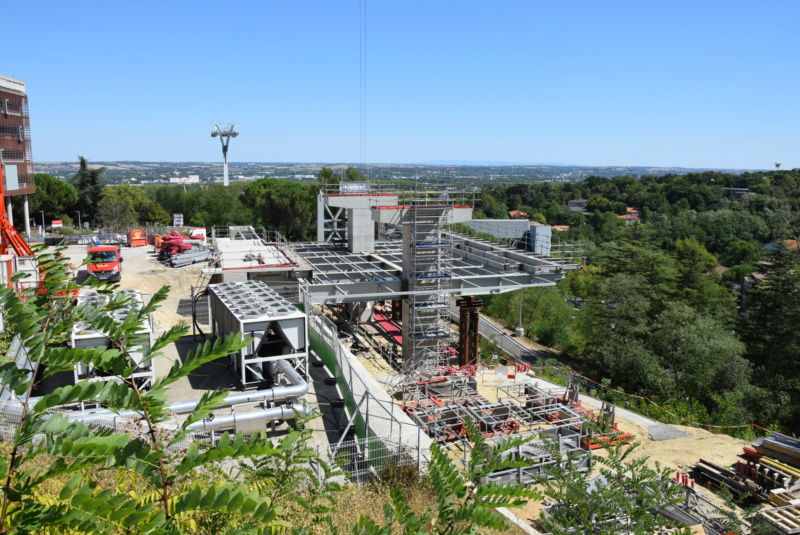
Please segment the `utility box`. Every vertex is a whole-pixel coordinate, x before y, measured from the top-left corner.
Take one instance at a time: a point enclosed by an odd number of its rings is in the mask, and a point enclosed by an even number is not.
[[[240,332],[245,338],[250,337],[250,343],[238,352],[230,355],[232,367],[243,389],[265,386],[272,381],[274,365],[281,360],[290,360],[293,368],[306,378],[309,346],[308,341],[308,326],[306,314],[282,297],[263,282],[254,280],[238,282],[227,282],[211,285],[208,289],[213,334],[223,337]]]
[[[139,388],[146,389],[151,387],[155,378],[155,372],[152,360],[144,361],[144,354],[152,347],[153,339],[152,318],[148,318],[138,332],[130,355],[137,367],[131,376],[136,382]],[[122,290],[108,294],[101,294],[92,290],[82,292],[78,297],[78,306],[87,305],[103,305],[109,302],[115,295],[124,294],[130,297],[128,305],[109,313],[110,317],[120,324],[132,309],[139,310],[145,305],[141,292],[134,290]],[[71,335],[70,346],[74,348],[85,348],[110,347],[112,343],[107,334],[99,331],[96,327],[80,322],[74,325]],[[75,381],[87,380],[91,382],[112,380],[121,383],[122,377],[107,375],[85,363],[79,363],[74,370],[74,377]]]

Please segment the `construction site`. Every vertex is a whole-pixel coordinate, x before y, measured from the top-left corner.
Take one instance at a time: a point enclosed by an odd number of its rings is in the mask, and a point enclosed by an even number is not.
[[[275,233],[247,227],[200,229],[177,226],[159,233],[132,232],[120,247],[124,268],[118,291],[130,297],[130,307],[141,307],[161,286],[170,285],[171,295],[140,333],[144,348],[160,333],[181,321],[191,323],[193,335],[166,350],[164,357],[139,365],[132,378],[145,389],[200,341],[241,333],[250,344],[220,362],[210,362],[170,391],[170,406],[177,420],[193,409],[206,391],[222,388],[232,391],[220,407],[192,427],[194,440],[214,442],[223,431],[282,433],[298,414],[321,414],[310,422],[317,451],[328,458],[342,458],[353,482],[370,481],[389,463],[413,464],[423,472],[435,443],[463,462],[469,460],[468,421],[490,442],[514,435],[532,438],[514,454],[529,461],[529,467],[492,473],[485,482],[536,483],[560,457],[568,457],[577,471],[592,472],[594,455],[607,443],[640,442],[636,454],[675,469],[674,483],[686,492],[685,502],[659,512],[667,520],[684,522],[698,533],[722,534],[718,500],[708,490],[723,490],[772,505],[749,521],[765,524],[776,534],[800,533],[800,442],[777,433],[752,444],[698,429],[665,425],[581,393],[575,382],[563,387],[539,379],[531,368],[540,362],[542,349],[524,337],[522,330],[510,331],[481,315],[482,295],[556,285],[569,271],[581,268],[581,257],[552,252],[549,227],[523,222],[472,220],[472,193],[379,191],[373,183],[345,183],[318,194],[318,240],[293,244]],[[3,214],[3,285],[17,285],[6,275],[18,271],[37,272],[32,251]],[[57,409],[76,419],[121,430],[135,414],[118,414],[86,402]],[[83,364],[70,373],[54,374],[34,394],[79,381],[116,380]],[[96,326],[77,324],[70,339],[72,347],[103,347],[110,341]],[[1,392],[3,429],[10,429],[20,417],[21,406],[9,387]],[[79,243],[64,248],[79,283],[86,278],[86,245]],[[540,533],[533,527],[541,509],[524,509],[518,519],[528,533]],[[491,340],[498,354],[491,367],[481,360],[480,338]],[[495,242],[453,232],[456,222],[499,238]],[[85,287],[76,297],[79,304],[102,302],[110,297]],[[20,367],[31,366],[21,342],[15,339],[10,352]],[[122,321],[127,310],[119,310],[112,319]]]

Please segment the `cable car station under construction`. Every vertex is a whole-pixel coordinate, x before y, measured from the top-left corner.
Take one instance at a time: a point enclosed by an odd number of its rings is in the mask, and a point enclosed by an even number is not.
[[[526,363],[509,358],[508,374],[497,385],[496,396],[486,396],[478,382],[481,295],[553,285],[578,263],[457,233],[452,224],[472,221],[472,204],[467,194],[376,192],[371,184],[341,184],[336,192],[321,192],[318,199],[318,241],[292,244],[275,235],[260,234],[251,227],[214,228],[208,241],[215,256],[191,291],[191,314],[195,335],[222,337],[240,332],[252,342],[225,362],[232,390],[221,409],[193,426],[198,440],[213,440],[222,430],[279,432],[284,422],[319,407],[324,435],[318,446],[331,455],[346,454],[353,479],[365,478],[395,456],[425,467],[431,444],[438,443],[467,459],[466,421],[473,421],[487,439],[515,435],[551,435],[564,451],[584,452],[576,458],[582,469],[589,469],[594,440],[585,422],[603,423],[611,436],[617,437],[612,405],[594,411],[582,407],[575,388],[552,388],[524,374]],[[520,479],[529,481],[551,461],[542,442],[532,442],[516,454],[541,460],[532,470],[496,475],[496,480]],[[85,405],[62,408],[73,418],[116,426],[128,416]],[[211,379],[197,380],[170,405],[178,418],[194,407],[204,390],[216,386]],[[73,343],[104,345],[103,334],[84,329],[73,336]],[[145,388],[158,376],[158,365],[137,371],[136,379]],[[71,379],[114,380],[83,365]],[[6,414],[13,413],[14,400],[6,388],[2,399]],[[141,335],[149,339],[155,329],[150,325]],[[96,299],[82,289],[80,300]],[[24,360],[23,349],[16,344],[17,358]]]

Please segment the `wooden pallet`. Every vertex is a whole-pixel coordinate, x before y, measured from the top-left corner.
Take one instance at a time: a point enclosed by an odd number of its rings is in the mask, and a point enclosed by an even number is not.
[[[791,535],[794,534],[800,534],[800,507],[796,506],[789,506],[778,508],[765,510],[758,513],[758,517],[775,527],[779,529],[781,534]]]
[[[796,506],[800,506],[800,495],[796,492],[791,492],[786,489],[775,489],[769,492],[770,501],[777,507]]]

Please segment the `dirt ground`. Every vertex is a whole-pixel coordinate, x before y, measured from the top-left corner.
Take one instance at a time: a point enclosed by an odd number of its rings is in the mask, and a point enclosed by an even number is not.
[[[206,262],[196,264],[182,268],[172,268],[159,262],[153,246],[131,248],[123,246],[121,250],[122,261],[122,278],[119,284],[120,289],[140,290],[146,297],[152,295],[162,287],[166,285],[170,286],[169,297],[154,315],[156,331],[164,330],[182,321],[190,323],[192,316],[179,314],[179,307],[184,311],[190,310],[191,287],[200,281],[201,269],[208,266]],[[85,258],[87,246],[83,245],[67,247],[67,256],[77,269],[76,280],[82,282],[86,279],[85,268],[80,266]]]

